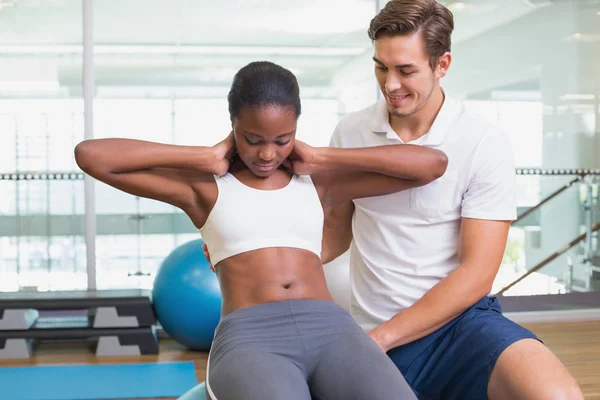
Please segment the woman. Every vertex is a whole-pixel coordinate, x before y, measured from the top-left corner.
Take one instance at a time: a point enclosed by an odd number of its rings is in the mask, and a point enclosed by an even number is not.
[[[212,147],[188,147],[125,139],[100,139],[81,142],[75,149],[77,164],[89,175],[127,193],[169,203],[183,210],[199,230],[210,251],[222,291],[222,318],[216,330],[208,361],[206,385],[211,399],[345,399],[403,399],[416,398],[397,369],[377,345],[332,298],[327,288],[320,258],[324,208],[355,198],[382,195],[426,184],[444,174],[447,163],[444,153],[418,146],[398,145],[353,149],[314,148],[295,139],[297,120],[301,112],[298,84],[294,75],[280,66],[267,62],[255,62],[244,67],[235,75],[228,99],[233,131],[226,139]]]

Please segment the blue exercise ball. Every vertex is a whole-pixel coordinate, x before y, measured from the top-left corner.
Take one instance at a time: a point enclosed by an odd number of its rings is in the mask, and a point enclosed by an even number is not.
[[[178,400],[204,400],[208,399],[207,391],[206,389],[205,382],[202,382],[202,383],[189,390],[177,399]]]
[[[166,333],[174,339],[190,349],[206,351],[210,348],[213,338],[215,329],[220,319],[221,301],[221,294],[218,281],[203,253],[203,240],[197,239],[184,244],[173,250],[162,262],[157,272],[152,291],[152,300],[157,318]]]

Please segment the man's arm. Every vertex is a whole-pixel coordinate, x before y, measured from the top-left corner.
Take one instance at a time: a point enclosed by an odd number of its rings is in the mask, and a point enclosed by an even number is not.
[[[459,256],[460,260],[460,266],[428,291],[425,295],[411,306],[398,313],[390,320],[377,327],[368,334],[386,351],[390,349],[416,340],[433,332],[459,315],[464,311],[490,292],[504,253],[511,221],[501,221],[463,218],[461,224]]]
[[[490,292],[504,253],[511,223],[516,217],[516,193],[515,168],[510,141],[504,133],[493,129],[479,142],[472,159],[468,186],[463,195],[458,255],[460,264],[457,268],[434,286],[421,298],[411,306],[401,311],[390,320],[375,328],[370,334],[385,350],[416,340],[434,331],[449,322]]]
[[[335,205],[329,205],[324,209],[325,219],[323,233],[321,259],[323,264],[329,263],[346,252],[349,248],[353,238],[352,231],[352,218],[354,210],[354,203],[351,201]]]

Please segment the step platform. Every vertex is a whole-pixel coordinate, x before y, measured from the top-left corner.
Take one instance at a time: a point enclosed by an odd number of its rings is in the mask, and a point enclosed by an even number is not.
[[[150,292],[141,290],[73,292],[25,292],[0,294],[0,359],[21,359],[33,356],[37,343],[47,341],[57,342],[83,341],[96,343],[96,356],[117,356],[158,354],[158,341],[156,331],[156,319],[150,297]]]
[[[142,290],[108,290],[106,291],[27,292],[20,292],[0,293],[0,331],[14,329],[21,330],[35,322],[36,317],[40,312],[50,311],[87,310],[94,328],[127,327],[142,327],[157,324],[152,304],[150,291]]]

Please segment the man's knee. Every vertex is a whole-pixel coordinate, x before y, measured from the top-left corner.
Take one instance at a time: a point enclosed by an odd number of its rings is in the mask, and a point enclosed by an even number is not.
[[[491,374],[488,387],[488,396],[491,400],[498,399],[559,400],[573,399],[578,400],[583,398],[579,385],[566,368],[553,353],[540,342],[530,339],[516,341],[501,354]]]
[[[506,385],[501,389],[491,384],[488,388],[488,398],[491,400],[517,399],[538,400],[583,400],[584,397],[578,384],[572,376],[567,376],[562,379],[549,382],[545,380],[544,384],[537,385],[532,388],[526,388],[521,384]]]
[[[578,384],[575,379],[570,376],[559,382],[554,382],[545,387],[540,389],[542,392],[539,397],[540,399],[557,400],[580,400],[584,399],[583,395]]]

